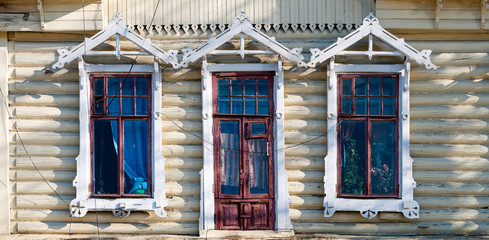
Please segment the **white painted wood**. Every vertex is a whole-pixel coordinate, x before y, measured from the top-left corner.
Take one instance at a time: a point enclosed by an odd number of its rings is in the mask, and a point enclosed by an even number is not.
[[[282,62],[280,59],[278,63],[258,64],[213,64],[207,63],[205,56],[202,62],[202,110],[203,132],[203,157],[204,161],[203,168],[201,172],[201,194],[199,228],[202,234],[206,231],[215,229],[214,214],[214,162],[212,128],[213,130],[212,91],[212,72],[259,71],[275,71],[274,84],[274,103],[276,108],[274,115],[274,127],[273,131],[275,155],[275,205],[276,217],[275,228],[278,230],[291,230],[292,226],[289,215],[289,204],[291,201],[288,191],[287,172],[285,169],[284,138],[284,89],[283,84],[284,78]]]
[[[0,32],[0,89],[1,93],[0,98],[0,212],[4,213],[0,215],[0,235],[6,234],[10,234],[10,211],[10,195],[9,171],[9,139],[8,141],[9,131],[8,96],[8,61],[7,32]]]
[[[132,66],[131,73],[148,73],[152,75],[152,94],[153,108],[152,128],[152,181],[153,191],[150,198],[118,198],[114,199],[94,198],[90,196],[89,185],[90,187],[90,168],[91,164],[90,145],[90,92],[89,75],[95,73],[127,73],[131,67],[130,65],[90,65],[85,63],[80,56],[79,62],[80,88],[79,106],[80,105],[79,117],[80,131],[80,152],[76,159],[77,163],[77,174],[73,183],[76,188],[76,198],[71,201],[70,208],[71,215],[75,217],[84,217],[88,211],[122,211],[127,214],[133,211],[154,211],[157,216],[164,218],[168,215],[164,209],[168,204],[165,193],[164,158],[162,154],[161,108],[161,69],[156,58],[153,65],[136,65]]]

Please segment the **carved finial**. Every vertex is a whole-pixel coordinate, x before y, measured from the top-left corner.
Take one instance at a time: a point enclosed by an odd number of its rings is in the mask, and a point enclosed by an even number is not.
[[[235,21],[240,21],[238,22],[242,23],[246,20],[247,21],[249,21],[249,19],[247,15],[246,15],[244,11],[241,11],[239,15],[235,18]]]
[[[113,23],[111,22],[117,23],[122,21],[122,24],[125,26],[126,25],[124,20],[121,15],[120,15],[117,11],[111,19],[110,22]]]
[[[378,23],[378,19],[376,18],[372,12],[370,12],[368,16],[364,18],[363,23],[364,24],[371,24]]]

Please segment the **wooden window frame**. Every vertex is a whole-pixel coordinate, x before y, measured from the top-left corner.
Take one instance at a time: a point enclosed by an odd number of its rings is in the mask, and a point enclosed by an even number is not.
[[[399,164],[398,147],[399,143],[398,130],[398,117],[399,107],[398,103],[399,95],[399,79],[398,74],[338,74],[338,109],[338,124],[337,122],[338,136],[337,141],[341,143],[341,120],[354,120],[363,121],[365,124],[365,146],[365,181],[366,193],[361,195],[359,194],[341,194],[341,156],[340,147],[338,147],[337,180],[337,192],[339,197],[352,198],[399,198]],[[395,144],[394,175],[394,194],[372,194],[371,167],[371,133],[372,135],[371,124],[372,121],[394,121],[394,137]],[[381,94],[372,96],[368,92],[368,79],[373,78],[373,77],[386,78],[395,78],[395,95],[388,95],[388,97],[394,96],[395,100],[395,108],[394,115],[384,115],[382,100],[380,104],[381,108],[381,114],[374,115],[369,113],[369,104],[370,96],[375,97],[379,97],[383,100],[384,96],[383,91],[383,81],[381,81]],[[343,105],[342,97],[344,96],[342,92],[343,86],[343,80],[351,78],[351,96],[352,99],[351,104],[351,113],[343,113],[342,109]],[[359,95],[355,94],[355,78],[366,77],[367,79],[367,95]],[[365,114],[355,114],[355,96],[365,97],[367,110]]]
[[[90,119],[91,158],[91,177],[90,192],[93,197],[150,197],[152,192],[152,158],[151,154],[152,150],[152,131],[151,120],[152,106],[151,75],[131,74],[92,74],[90,77],[91,90],[90,91],[91,96]],[[148,194],[124,194],[124,122],[127,120],[142,120],[147,121],[148,125]],[[94,120],[117,120],[118,143],[117,143],[119,151],[118,154],[118,188],[119,194],[95,194],[95,176],[94,174],[95,170],[94,161],[95,163],[94,146],[95,142],[94,135]],[[122,115],[122,101],[119,101],[119,115],[107,115],[108,107],[106,107],[107,99],[110,97],[106,91],[108,78],[117,78],[121,79],[128,78],[147,78],[147,83],[148,95],[146,96],[148,100],[148,110],[146,115],[136,115],[136,83],[134,80],[133,92],[134,114],[130,115]],[[96,78],[103,78],[103,89],[104,113],[95,113],[95,93],[94,88]],[[119,93],[123,89],[119,89],[118,98],[121,99],[124,97]]]

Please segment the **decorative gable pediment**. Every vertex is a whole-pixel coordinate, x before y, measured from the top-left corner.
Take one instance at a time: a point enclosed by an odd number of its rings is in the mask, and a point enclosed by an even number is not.
[[[179,68],[180,66],[177,59],[178,50],[173,50],[165,51],[153,44],[150,39],[146,39],[129,28],[127,26],[123,18],[117,13],[115,13],[107,27],[97,33],[90,38],[86,38],[84,42],[70,50],[66,49],[58,49],[59,57],[58,61],[53,66],[54,69],[63,67],[67,63],[69,63],[83,55],[116,55],[118,59],[121,55],[152,55],[168,64],[172,64],[174,68]],[[120,36],[123,36],[141,48],[144,52],[131,52],[129,51],[121,52],[120,47]],[[92,50],[110,38],[116,35],[116,51],[94,51]]]
[[[431,62],[430,58],[431,50],[423,50],[419,51],[405,42],[403,38],[398,38],[386,30],[379,24],[379,20],[371,13],[363,20],[361,27],[342,38],[338,38],[336,42],[323,50],[317,49],[318,48],[311,49],[312,56],[310,61],[307,65],[310,67],[314,67],[319,64],[336,55],[367,55],[370,59],[374,56],[404,56],[407,58],[415,60],[417,63],[422,64],[428,69],[436,69],[437,67]],[[372,44],[373,46],[373,35],[395,49],[395,52],[383,51],[373,51]],[[346,51],[344,50],[368,36],[369,38],[369,49],[366,51]]]
[[[211,38],[205,43],[194,50],[188,48],[182,49],[183,54],[183,58],[180,64],[184,67],[188,65],[188,63],[193,62],[208,54],[233,54],[240,55],[243,59],[245,54],[277,54],[295,63],[300,67],[305,67],[306,65],[301,54],[302,48],[297,48],[289,49],[283,45],[276,41],[274,37],[270,37],[254,27],[250,22],[248,17],[242,11],[234,20],[233,24],[230,27],[214,38]],[[272,50],[248,50],[244,49],[244,34],[245,34],[256,40]],[[215,50],[219,47],[239,34],[240,36],[240,50]]]

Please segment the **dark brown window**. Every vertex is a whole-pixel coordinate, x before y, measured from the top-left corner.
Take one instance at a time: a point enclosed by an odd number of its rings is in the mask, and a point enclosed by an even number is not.
[[[398,197],[398,143],[398,75],[339,75],[338,131],[339,154],[338,161],[339,180],[338,191],[339,196],[346,197]]]
[[[92,160],[91,193],[95,196],[115,197],[126,196],[136,197],[141,196],[148,197],[151,193],[151,92],[151,76],[145,75],[94,75],[90,76],[91,84],[91,115],[90,119]]]

